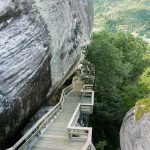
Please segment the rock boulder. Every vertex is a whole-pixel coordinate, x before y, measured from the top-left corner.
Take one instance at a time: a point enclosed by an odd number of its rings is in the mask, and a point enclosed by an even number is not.
[[[150,113],[145,114],[141,119],[137,120],[134,119],[134,108],[132,108],[126,115],[122,124],[121,130],[120,132],[120,136],[121,150],[149,150],[150,148]]]
[[[91,31],[93,20],[93,8],[91,0],[0,0],[0,150],[10,140],[15,136],[24,124],[34,113],[46,99],[48,92],[50,95],[60,82],[61,82],[68,72],[80,57],[82,48],[90,42]]]

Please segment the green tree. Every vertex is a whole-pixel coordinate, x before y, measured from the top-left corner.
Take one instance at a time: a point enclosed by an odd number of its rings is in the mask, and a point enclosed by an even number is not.
[[[138,82],[134,82],[136,83],[129,84],[123,87],[121,93],[122,100],[120,102],[119,106],[120,106],[117,112],[118,113],[117,116],[122,119],[123,118],[125,113],[131,108],[133,107],[138,100],[143,98],[149,94],[149,90],[147,86],[141,83],[139,84]]]
[[[88,76],[93,76],[94,80],[94,87],[98,97],[99,94],[99,98],[106,99],[114,99],[118,98],[119,87],[120,87],[123,81],[123,78],[127,77],[130,71],[130,67],[128,63],[124,63],[122,62],[123,58],[123,53],[119,49],[115,47],[114,43],[112,41],[114,40],[108,33],[105,32],[99,33],[93,35],[93,39],[92,44],[88,46],[86,51],[85,54],[87,63],[84,62],[85,68],[86,68],[86,72]]]
[[[149,88],[150,90],[150,67],[146,68],[140,77],[139,83],[143,84]]]
[[[85,52],[85,57],[86,59],[83,64],[84,68],[84,73],[92,79],[88,81],[93,81],[94,85],[95,95],[96,105],[95,103],[94,113],[90,121],[93,127],[93,137],[95,145],[100,141],[104,141],[106,140],[108,144],[105,146],[105,150],[116,150],[119,146],[119,131],[121,124],[123,118],[126,112],[135,104],[138,99],[141,99],[149,92],[146,86],[142,83],[138,83],[138,79],[141,74],[145,68],[149,65],[149,61],[143,57],[147,51],[148,53],[148,48],[147,44],[140,39],[129,34],[118,33],[114,34],[105,32],[101,32],[99,33],[95,33],[92,40],[91,44],[87,48]],[[102,145],[100,143],[96,145]]]
[[[148,44],[142,40],[138,37],[134,37],[134,36],[130,34],[118,33],[116,34],[114,34],[114,41],[115,47],[116,47],[121,51],[123,52],[123,62],[129,64],[131,69],[130,72],[129,76],[126,79],[127,83],[134,82],[136,81],[139,76],[143,71],[144,68],[148,67],[149,63],[149,61],[148,59],[144,59],[145,53],[149,51],[148,48]]]

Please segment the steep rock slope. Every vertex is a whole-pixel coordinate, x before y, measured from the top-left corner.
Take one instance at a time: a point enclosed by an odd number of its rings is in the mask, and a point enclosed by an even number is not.
[[[134,117],[134,108],[127,113],[122,124],[121,130],[120,132],[120,136],[121,150],[149,150],[150,148],[150,113],[145,114],[140,120],[135,120]]]
[[[93,18],[93,8],[91,0],[26,0],[0,0],[0,147],[4,146],[20,129],[21,127],[39,107],[46,99],[47,94],[52,92],[56,86],[57,86],[80,57],[82,47],[84,47],[90,40]]]

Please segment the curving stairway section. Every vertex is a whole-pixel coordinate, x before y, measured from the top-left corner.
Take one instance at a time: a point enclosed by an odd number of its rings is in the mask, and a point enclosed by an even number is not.
[[[90,114],[93,112],[94,98],[94,92],[92,89],[92,85],[84,85],[84,83],[78,77],[74,77],[71,85],[62,90],[60,101],[53,109],[42,117],[24,136],[12,147],[8,150],[30,150],[28,149],[35,150],[95,150],[95,149],[92,143],[92,128],[88,127],[83,127],[79,121],[81,115],[84,114]]]

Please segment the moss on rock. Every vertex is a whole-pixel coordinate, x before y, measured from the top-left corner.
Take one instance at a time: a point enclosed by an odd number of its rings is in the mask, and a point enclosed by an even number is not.
[[[141,119],[142,116],[146,113],[150,112],[150,97],[142,99],[137,102],[136,101],[135,110],[135,119],[137,120]]]

